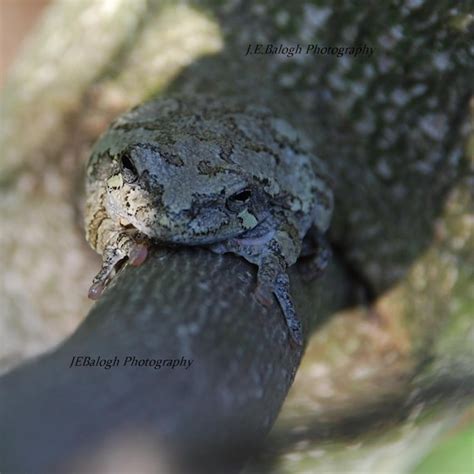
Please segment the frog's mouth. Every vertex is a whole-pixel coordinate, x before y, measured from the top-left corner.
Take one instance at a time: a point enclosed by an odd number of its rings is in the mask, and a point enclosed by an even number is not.
[[[259,237],[249,238],[243,238],[243,236],[239,238],[236,238],[235,241],[241,245],[258,246],[263,245],[269,242],[273,237],[275,233],[275,231],[270,231],[265,234]]]
[[[178,239],[161,239],[151,234],[149,229],[145,228],[133,219],[127,218],[121,218],[119,222],[124,231],[131,234],[137,234],[140,240],[148,240],[152,243],[160,245],[173,246],[197,246],[201,245],[204,246],[220,242],[231,240],[236,242],[240,245],[257,246],[264,245],[270,241],[274,236],[276,232],[275,228],[270,227],[270,223],[268,219],[264,219],[255,227],[237,235],[230,235],[226,237],[218,239],[212,239],[209,241],[207,237],[197,241],[196,236],[192,242]]]
[[[254,228],[242,234],[234,239],[238,243],[241,245],[258,246],[263,245],[269,242],[274,236],[276,232],[274,228],[270,228],[270,230],[266,224],[266,219]]]

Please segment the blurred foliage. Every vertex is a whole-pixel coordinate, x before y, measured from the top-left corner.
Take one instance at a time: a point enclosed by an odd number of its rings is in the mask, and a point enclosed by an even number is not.
[[[412,474],[474,474],[474,422],[466,429],[439,443],[423,460],[414,470]]]

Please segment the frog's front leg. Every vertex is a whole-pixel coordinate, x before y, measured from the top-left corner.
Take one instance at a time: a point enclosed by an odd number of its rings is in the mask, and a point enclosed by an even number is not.
[[[257,285],[255,292],[255,296],[260,303],[267,306],[271,303],[271,294],[274,294],[284,315],[291,337],[296,344],[300,346],[303,344],[302,326],[295,309],[290,293],[289,279],[286,267],[276,255],[269,254],[263,258],[259,265]]]
[[[303,344],[302,324],[296,313],[293,301],[290,295],[289,278],[287,273],[280,273],[277,277],[275,284],[274,292],[277,299],[282,310],[293,341],[301,347]]]
[[[117,270],[117,268],[126,258],[132,266],[139,266],[144,262],[148,253],[148,247],[142,243],[137,241],[135,235],[127,229],[110,226],[102,237],[106,243],[103,247],[102,254],[102,266],[99,272],[94,278],[88,293],[89,298],[94,299],[98,299],[101,295],[109,281]]]
[[[256,229],[239,238],[236,238],[210,246],[211,250],[217,253],[234,253],[243,257],[250,262],[258,265],[257,284],[255,295],[258,302],[264,306],[270,306],[275,295],[284,315],[291,337],[296,344],[302,345],[303,339],[301,323],[298,318],[290,295],[289,280],[287,273],[287,267],[295,262],[300,251],[301,247],[297,234],[296,229],[286,224],[283,230],[276,231],[272,228],[264,229],[264,233]]]

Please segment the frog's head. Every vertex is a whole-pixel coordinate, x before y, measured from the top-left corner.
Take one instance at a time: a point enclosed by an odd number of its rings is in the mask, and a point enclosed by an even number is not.
[[[239,167],[232,163],[219,158],[219,148],[209,143],[200,143],[190,139],[182,139],[170,147],[157,144],[136,144],[129,146],[114,157],[113,172],[107,180],[106,208],[109,216],[126,227],[131,226],[150,238],[169,243],[192,245],[208,244],[236,237],[255,227],[268,216],[267,195],[260,186]]]

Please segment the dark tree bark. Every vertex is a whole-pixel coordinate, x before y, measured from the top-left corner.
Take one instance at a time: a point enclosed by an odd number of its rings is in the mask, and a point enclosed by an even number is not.
[[[292,382],[303,350],[291,343],[280,310],[275,303],[268,311],[253,300],[252,293],[255,283],[255,270],[239,258],[217,256],[205,250],[184,250],[156,253],[139,269],[127,268],[93,308],[86,320],[69,339],[52,352],[0,378],[0,425],[7,429],[1,448],[1,467],[4,472],[54,472],[62,470],[70,462],[99,447],[112,435],[138,432],[151,438],[155,444],[184,463],[183,472],[230,472],[241,467],[244,461],[257,450],[276,417]],[[293,272],[292,285],[296,287],[296,300],[308,332],[312,318],[326,316],[347,300],[349,285],[338,285],[338,291],[331,291],[330,302],[324,295],[341,278],[335,265],[321,281],[303,285],[297,271]],[[188,369],[181,368],[122,367],[127,356],[146,359],[189,359],[193,361]],[[74,356],[110,359],[118,358],[121,366],[109,368],[69,367]],[[28,456],[17,446],[28,446]]]

